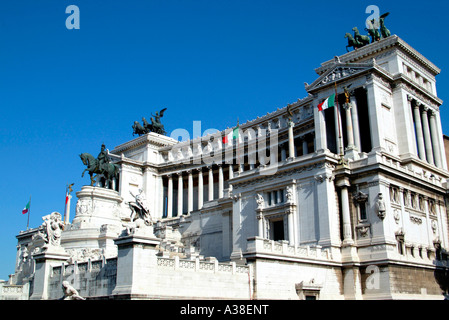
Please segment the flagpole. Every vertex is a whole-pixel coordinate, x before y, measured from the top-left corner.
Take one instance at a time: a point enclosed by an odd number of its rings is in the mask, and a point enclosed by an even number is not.
[[[236,154],[237,158],[238,170],[240,172],[240,161],[239,150],[240,152],[239,143],[239,139],[240,141],[239,136],[240,134],[239,129],[240,131],[239,126],[239,117],[237,120],[237,134],[238,132],[237,141],[237,150]]]
[[[30,194],[29,207],[28,211],[27,224],[27,231],[29,228],[29,220],[31,208],[31,196]]]

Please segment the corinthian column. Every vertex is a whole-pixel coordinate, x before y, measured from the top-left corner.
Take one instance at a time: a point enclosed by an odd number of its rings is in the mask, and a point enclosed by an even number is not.
[[[198,210],[200,210],[203,206],[203,176],[202,169],[201,167],[196,169],[199,171],[198,178]]]
[[[352,106],[351,110],[354,138],[354,142],[355,146],[360,153],[361,151],[361,143],[360,132],[358,116],[357,105],[357,101],[355,96],[351,95],[350,100],[350,102]]]
[[[182,172],[179,172],[178,175],[178,216],[181,216],[183,213],[183,181]]]
[[[190,214],[193,210],[193,178],[192,171],[190,170],[188,170],[188,214]]]
[[[428,107],[424,107],[422,111],[422,116],[423,128],[425,145],[425,149],[427,160],[430,164],[434,164],[434,161],[432,147],[432,143],[430,133],[429,123],[428,118],[427,111],[429,110]]]
[[[424,140],[422,126],[421,118],[419,108],[419,106],[416,102],[413,107],[414,114],[415,120],[416,135],[418,147],[418,155],[420,159],[426,161],[426,156],[424,144]]]
[[[218,182],[218,199],[223,198],[224,183],[223,170],[222,164],[218,164],[218,177],[219,175]]]
[[[293,129],[294,123],[289,118],[288,123],[288,138],[289,154],[289,158],[294,159],[295,157],[295,151],[294,140]]]
[[[354,242],[352,236],[352,230],[350,218],[350,207],[348,191],[349,182],[346,178],[338,183],[338,185],[341,189],[341,199],[342,209],[343,231],[343,245],[352,245]]]
[[[173,179],[171,174],[169,175],[168,176],[168,186],[167,205],[167,218],[172,217],[173,217]]]
[[[213,172],[213,170],[212,166],[208,166],[209,172],[208,193],[208,199],[209,201],[213,200],[214,192]]]
[[[434,154],[435,165],[440,168],[442,168],[441,148],[439,142],[439,137],[438,130],[436,122],[436,112],[432,110],[430,116],[430,128],[433,146]]]
[[[355,145],[354,144],[354,137],[352,119],[351,108],[351,104],[349,103],[343,105],[346,115],[346,127],[348,142],[348,149],[354,149]]]

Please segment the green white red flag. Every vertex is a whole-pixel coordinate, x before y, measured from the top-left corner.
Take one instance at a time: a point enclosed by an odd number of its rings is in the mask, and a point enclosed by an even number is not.
[[[335,94],[333,94],[330,96],[321,103],[318,106],[318,110],[321,111],[322,111],[330,107],[334,107],[335,105]]]
[[[31,199],[26,205],[24,209],[22,210],[22,214],[25,214],[29,212],[30,207],[30,203]]]
[[[226,144],[231,143],[232,140],[237,139],[238,139],[239,135],[239,128],[238,126],[236,127],[226,135],[223,138],[223,143]]]

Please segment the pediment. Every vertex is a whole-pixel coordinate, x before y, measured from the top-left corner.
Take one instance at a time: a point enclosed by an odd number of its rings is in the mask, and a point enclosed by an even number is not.
[[[336,61],[325,71],[310,85],[306,83],[305,86],[306,91],[310,93],[320,88],[336,82],[353,76],[364,72],[374,67],[374,63],[370,61],[365,63],[343,63]]]

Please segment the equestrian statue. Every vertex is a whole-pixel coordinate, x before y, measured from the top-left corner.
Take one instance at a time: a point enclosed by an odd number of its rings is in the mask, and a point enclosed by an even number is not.
[[[113,179],[117,179],[119,175],[119,166],[110,162],[109,156],[104,144],[102,144],[100,153],[97,158],[88,153],[83,153],[79,155],[84,165],[88,167],[82,172],[82,178],[87,170],[90,176],[91,184],[92,187],[95,183],[98,175],[103,175],[104,179],[104,188],[112,188],[112,183]],[[96,176],[92,175],[96,174]]]

